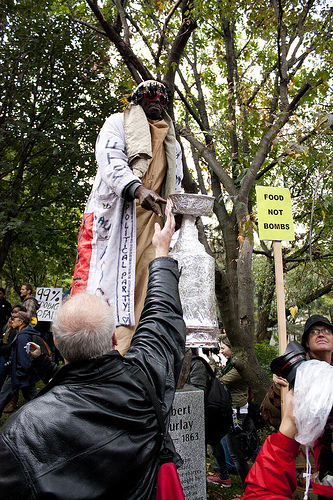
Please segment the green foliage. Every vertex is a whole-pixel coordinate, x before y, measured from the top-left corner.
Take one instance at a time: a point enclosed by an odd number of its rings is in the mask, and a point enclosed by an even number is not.
[[[80,215],[91,187],[91,180],[95,174],[94,145],[98,131],[106,116],[121,106],[110,94],[110,69],[107,51],[108,45],[96,35],[72,22],[57,3],[25,0],[19,3],[6,2],[3,18],[3,36],[0,48],[0,58],[2,77],[0,84],[1,113],[0,118],[1,181],[0,220],[0,269],[7,285],[17,287],[20,281],[32,281],[34,285],[53,285],[69,278],[75,261],[75,251]]]
[[[272,379],[272,373],[270,369],[270,365],[273,359],[279,356],[278,344],[271,345],[267,342],[263,342],[253,345],[260,365],[266,372],[270,379]]]

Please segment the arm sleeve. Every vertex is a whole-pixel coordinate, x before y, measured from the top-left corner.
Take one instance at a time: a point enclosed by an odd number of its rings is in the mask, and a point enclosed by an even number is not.
[[[271,425],[277,429],[279,428],[281,421],[281,398],[280,394],[273,383],[261,404],[261,414],[264,420]]]
[[[244,500],[287,500],[292,498],[293,491],[296,489],[296,480],[295,459],[300,445],[294,440],[289,438],[278,432],[268,437],[265,441],[262,448],[259,453],[254,464],[250,470],[245,481],[245,487]]]
[[[219,373],[216,377],[221,381],[229,388],[231,388],[238,385],[243,382],[243,380],[236,368],[232,368],[228,373],[224,375]]]
[[[50,359],[45,353],[41,353],[41,355],[37,358],[32,358],[32,366],[38,375],[46,385],[55,374],[59,369],[58,365],[52,361]]]
[[[15,379],[16,381],[15,388],[18,389],[25,386],[29,384],[27,376],[28,372],[31,367],[31,357],[25,352],[24,346],[31,340],[30,335],[22,335],[22,334],[17,337],[17,353],[15,375]],[[14,377],[11,378],[14,380]]]
[[[35,312],[35,308],[34,301],[29,299],[30,300],[28,300],[24,302],[24,306],[26,309],[26,311],[30,318],[30,321],[33,316]]]
[[[98,136],[96,144],[96,159],[98,164],[100,176],[105,183],[109,187],[115,192],[117,196],[121,197],[127,186],[135,181],[141,183],[140,179],[134,175],[128,164],[128,160],[125,139],[123,116],[120,112],[107,118]]]
[[[160,257],[153,260],[149,266],[149,276],[146,299],[137,329],[133,337],[130,349],[124,356],[124,361],[140,368],[153,386],[160,401],[164,403],[163,410],[169,411],[174,397],[174,392],[180,371],[184,355],[186,330],[182,315],[182,310],[178,290],[179,272],[177,262],[169,257]]]
[[[190,384],[204,391],[205,399],[209,388],[210,382],[210,376],[204,364],[201,360],[197,359],[193,359],[191,365],[189,380]]]

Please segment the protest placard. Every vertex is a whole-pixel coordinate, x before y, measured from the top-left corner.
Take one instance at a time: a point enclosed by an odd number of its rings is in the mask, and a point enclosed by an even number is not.
[[[62,301],[62,288],[58,288],[38,287],[36,290],[36,299],[38,300],[40,307],[37,312],[37,317],[38,321],[53,321],[54,312],[57,310]]]

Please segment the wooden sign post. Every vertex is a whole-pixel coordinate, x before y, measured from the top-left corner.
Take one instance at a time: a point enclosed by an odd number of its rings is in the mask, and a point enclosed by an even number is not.
[[[285,297],[283,273],[283,269],[282,248],[281,241],[286,240],[291,241],[295,239],[293,226],[291,200],[289,189],[258,186],[256,188],[258,219],[259,235],[261,240],[273,240],[275,271],[277,307],[278,327],[279,349],[279,356],[285,352],[287,345],[286,316],[285,311]],[[281,395],[281,407],[283,413],[283,404],[287,388],[282,388]]]

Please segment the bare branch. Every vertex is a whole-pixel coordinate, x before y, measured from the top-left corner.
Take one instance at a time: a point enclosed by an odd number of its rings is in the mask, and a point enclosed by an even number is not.
[[[196,21],[192,18],[193,4],[188,0],[182,0],[182,5],[183,21],[171,47],[168,59],[168,69],[165,78],[165,82],[170,88],[174,89],[174,78],[176,70],[179,65],[180,59],[183,53],[188,40],[190,38],[191,34],[196,27],[197,26]]]
[[[313,87],[309,83],[305,83],[295,96],[284,112],[279,116],[271,126],[267,128],[262,137],[256,154],[250,166],[250,172],[248,176],[244,177],[241,186],[239,196],[240,200],[246,199],[261,166],[264,162],[269,151],[272,141],[276,136],[277,134],[289,120],[291,115],[299,105],[301,100],[305,94],[307,94],[310,90],[324,82],[321,78]]]
[[[129,30],[126,19],[126,16],[124,8],[121,1],[119,0],[113,0],[118,12],[121,22],[124,32],[124,40],[125,44],[130,45]]]
[[[151,55],[155,62],[156,65],[157,61],[157,58],[151,45],[149,40],[145,35],[132,16],[130,16],[127,12],[126,16],[127,18],[135,29],[140,35],[143,41],[147,47]]]
[[[216,159],[214,153],[211,151],[203,144],[197,139],[188,127],[181,129],[178,125],[177,127],[178,133],[190,142],[204,158],[223,184],[225,188],[228,192],[230,196],[236,196],[237,192],[232,180]]]
[[[108,36],[107,35],[105,31],[100,29],[95,26],[88,23],[82,20],[76,16],[71,4],[69,0],[66,0],[67,5],[69,9],[72,19],[76,22],[91,29],[104,36]]]
[[[142,63],[132,50],[124,41],[114,28],[108,22],[105,18],[98,6],[93,0],[86,0],[92,11],[101,25],[104,30],[106,35],[115,46],[119,53],[123,58],[127,66],[136,82],[139,83],[143,80],[155,79],[149,71]]]
[[[182,2],[182,0],[177,0],[172,7],[169,12],[165,19],[162,29],[160,33],[159,47],[158,48],[156,58],[158,64],[158,62],[161,55],[161,54],[165,39],[165,35],[167,26],[174,13],[177,8]]]

